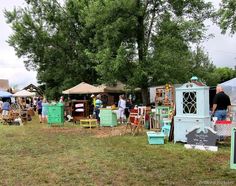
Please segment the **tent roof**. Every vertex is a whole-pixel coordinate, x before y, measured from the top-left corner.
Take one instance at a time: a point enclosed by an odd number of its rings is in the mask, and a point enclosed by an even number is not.
[[[236,104],[236,78],[234,78],[232,79],[227,81],[220,84],[223,88],[225,93],[230,97],[231,103],[232,104]]]
[[[35,96],[35,93],[27,91],[28,90],[23,90],[19,91],[12,95],[15,97],[30,97]]]
[[[7,98],[12,96],[12,94],[8,92],[0,90],[0,97],[3,98]]]
[[[26,90],[30,92],[34,92],[39,95],[43,96],[43,91],[38,87],[33,84],[30,84],[22,89]]]
[[[220,84],[222,86],[227,86],[236,87],[236,78],[232,78],[234,79],[231,79],[227,81]]]
[[[62,91],[63,94],[83,94],[98,93],[99,91],[100,90],[96,87],[87,83],[83,82],[81,82],[81,83],[69,89]]]
[[[117,82],[116,85],[104,85],[106,84],[98,85],[97,87],[84,82],[81,82],[81,83],[69,89],[62,91],[63,94],[84,94],[101,93],[123,93],[127,91],[125,84],[121,83],[122,82]],[[135,90],[137,91],[141,89],[137,88]]]
[[[107,85],[103,84],[98,86],[97,88],[98,88],[100,93],[104,92],[111,93],[121,93],[125,92],[125,85],[123,83],[119,82],[118,81],[116,85]]]

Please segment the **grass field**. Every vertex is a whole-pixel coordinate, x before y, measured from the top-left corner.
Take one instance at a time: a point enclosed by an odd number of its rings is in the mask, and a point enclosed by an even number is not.
[[[230,170],[229,166],[230,152],[230,147],[229,143],[219,145],[219,152],[208,152],[193,150],[186,150],[182,144],[148,145],[147,138],[145,133],[133,137],[128,134],[109,137],[96,137],[94,134],[95,128],[92,133],[87,129],[79,130],[79,126],[67,124],[62,128],[49,127],[44,124],[39,124],[36,119],[24,126],[14,126],[0,125],[0,158],[1,162],[0,171],[0,185],[236,185],[236,170]]]

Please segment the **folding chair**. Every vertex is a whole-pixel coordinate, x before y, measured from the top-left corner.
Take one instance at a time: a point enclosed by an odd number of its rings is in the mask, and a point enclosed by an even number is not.
[[[134,123],[138,117],[138,109],[131,109],[130,112],[130,114],[127,121],[126,125],[125,134],[128,128],[130,128],[132,134],[132,127],[134,124]]]
[[[142,132],[144,127],[144,123],[143,122],[145,119],[144,115],[138,115],[134,122],[135,123],[131,123],[133,129],[132,130],[133,137],[136,133],[139,133],[139,129],[141,129]]]

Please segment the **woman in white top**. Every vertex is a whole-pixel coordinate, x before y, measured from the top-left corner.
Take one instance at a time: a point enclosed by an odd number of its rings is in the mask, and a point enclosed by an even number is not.
[[[118,97],[120,98],[118,104],[118,113],[119,121],[121,124],[124,123],[124,111],[126,107],[126,100],[125,102],[124,97],[125,96],[121,95]]]

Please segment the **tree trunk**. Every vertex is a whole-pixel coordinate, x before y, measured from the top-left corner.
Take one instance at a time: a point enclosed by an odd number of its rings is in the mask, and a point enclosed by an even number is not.
[[[149,104],[150,100],[149,101],[148,88],[142,88],[141,92],[143,105],[145,106]]]
[[[137,22],[138,20],[137,31],[137,38],[138,52],[139,62],[143,62],[144,58],[144,15],[140,14],[142,15],[138,15],[137,19],[138,18]],[[142,5],[140,1],[138,1],[137,6],[138,6],[138,10],[140,10]]]

